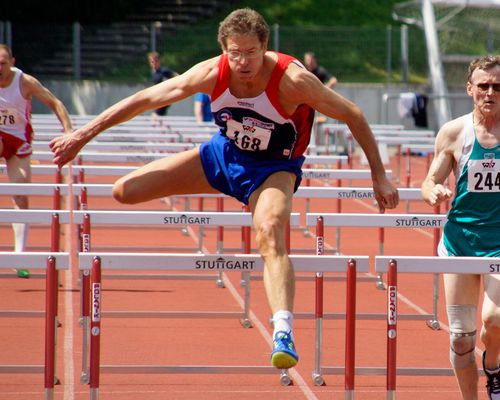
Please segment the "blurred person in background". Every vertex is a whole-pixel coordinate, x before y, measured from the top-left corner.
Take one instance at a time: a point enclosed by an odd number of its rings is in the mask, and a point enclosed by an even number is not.
[[[207,93],[197,92],[194,98],[194,114],[196,122],[200,123],[203,122],[209,122],[213,120],[211,109],[211,102],[210,97]]]
[[[318,63],[315,54],[312,52],[306,52],[304,55],[304,63],[305,67],[317,77],[324,84],[329,88],[333,88],[338,82],[336,77],[330,73],[327,69],[322,66],[318,65]]]
[[[147,53],[147,57],[151,70],[151,79],[154,85],[158,84],[173,77],[178,75],[176,72],[167,67],[161,66],[160,54],[155,51]],[[154,110],[152,116],[154,125],[161,117],[166,117],[169,106],[163,106]]]

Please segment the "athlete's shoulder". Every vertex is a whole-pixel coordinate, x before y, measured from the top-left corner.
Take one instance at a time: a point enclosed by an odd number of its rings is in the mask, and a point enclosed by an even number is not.
[[[447,122],[443,125],[437,134],[436,139],[436,146],[440,149],[446,149],[453,152],[461,147],[463,142],[464,132],[468,124],[470,116],[471,115],[467,114],[454,119]]]
[[[471,122],[471,114],[466,114],[451,120],[445,123],[440,129],[439,134],[445,135],[451,138],[456,138]]]

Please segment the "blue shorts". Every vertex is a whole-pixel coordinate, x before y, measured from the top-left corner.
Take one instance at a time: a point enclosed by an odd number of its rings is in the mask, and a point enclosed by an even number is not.
[[[302,172],[301,167],[306,157],[301,156],[291,160],[264,160],[256,158],[251,155],[241,151],[225,136],[219,132],[212,137],[210,141],[203,143],[200,147],[200,155],[205,174],[210,185],[221,192],[237,199],[243,203],[248,204],[250,195],[272,174],[279,171],[288,171],[294,173],[297,177],[295,184],[294,191],[299,187],[302,177]]]

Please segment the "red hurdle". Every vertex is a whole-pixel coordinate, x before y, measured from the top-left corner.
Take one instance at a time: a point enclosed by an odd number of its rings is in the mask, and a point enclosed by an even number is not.
[[[345,395],[346,400],[354,399],[355,377],[355,333],[356,311],[356,260],[350,259],[347,266],[346,281],[346,306],[345,349],[345,364],[344,373]],[[317,271],[315,279],[315,309],[316,331],[315,368],[312,375],[314,383],[318,386],[323,384],[321,361],[322,338],[323,306],[323,274]],[[316,255],[324,255],[324,221],[322,217],[318,217],[316,225]]]

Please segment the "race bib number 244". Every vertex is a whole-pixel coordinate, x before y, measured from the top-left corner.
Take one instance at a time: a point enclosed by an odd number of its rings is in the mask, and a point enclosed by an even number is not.
[[[500,160],[491,158],[493,159],[474,160],[470,160],[468,166],[468,190],[471,192],[481,192],[483,193],[500,192]]]

